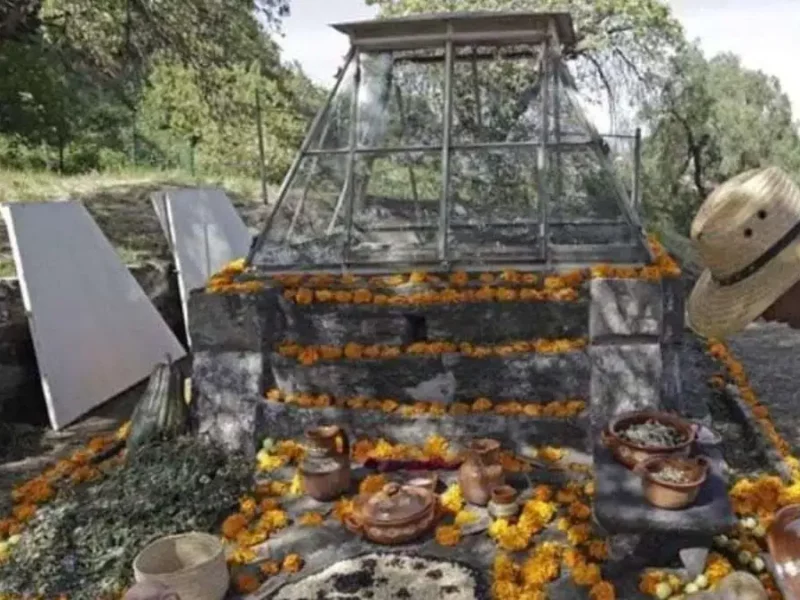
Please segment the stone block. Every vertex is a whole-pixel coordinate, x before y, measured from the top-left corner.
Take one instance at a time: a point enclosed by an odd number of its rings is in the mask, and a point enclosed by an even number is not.
[[[495,302],[458,304],[427,307],[418,314],[424,319],[427,341],[455,341],[482,344],[491,344],[517,340],[528,340],[540,338],[571,338],[586,337],[588,330],[588,319],[589,303],[585,300],[574,302]]]
[[[198,434],[209,437],[230,450],[243,452],[248,455],[254,455],[260,442],[258,432],[262,430],[263,403],[257,400],[263,393],[263,355],[259,352],[219,352],[202,350],[194,353],[193,359],[191,412]]]
[[[432,401],[446,403],[457,401],[469,401],[481,397],[497,400],[512,400],[536,402],[568,398],[586,398],[589,391],[590,374],[588,356],[582,351],[557,354],[518,354],[505,357],[471,358],[456,354],[436,356],[403,356],[392,359],[323,361],[307,366],[275,354],[271,358],[272,370],[277,387],[286,393],[326,393],[339,398],[348,398],[362,396],[372,398],[389,398],[401,401]]]
[[[600,526],[610,534],[644,534],[648,535],[666,532],[671,536],[711,536],[725,532],[735,525],[736,520],[727,493],[727,485],[723,474],[722,460],[712,460],[712,467],[708,478],[694,503],[683,510],[668,510],[657,508],[649,504],[644,497],[640,477],[617,462],[606,448],[597,445],[594,452],[596,491],[594,502],[594,516]]]
[[[327,345],[342,346],[349,342],[371,345],[375,344],[404,345],[414,341],[414,324],[410,315],[412,311],[403,311],[397,307],[382,307],[370,305],[340,304],[320,304],[298,305],[280,298],[278,302],[285,324],[285,339],[304,345]]]
[[[685,327],[685,301],[686,293],[684,280],[680,278],[662,279],[663,315],[661,338],[662,342],[667,343],[678,343],[682,340]]]
[[[659,336],[661,331],[663,312],[662,296],[660,283],[636,279],[592,279],[590,286],[589,335],[592,342],[615,336]]]
[[[680,344],[661,344],[662,367],[661,386],[661,405],[665,410],[673,411],[685,416],[699,418],[703,416],[702,406],[688,406],[682,392],[681,365],[681,359],[682,353]]]
[[[437,434],[452,440],[464,440],[477,437],[492,437],[501,441],[506,448],[522,453],[524,446],[556,445],[588,451],[587,424],[585,417],[567,419],[506,416],[489,413],[472,414],[463,416],[444,415],[439,417],[425,416],[407,418],[397,414],[387,414],[380,411],[343,409],[334,407],[321,409],[306,408],[263,400],[264,415],[260,423],[264,428],[260,433],[260,438],[269,437],[276,439],[301,438],[307,428],[324,424],[336,423],[344,427],[353,439],[361,437],[377,438],[381,437],[401,443],[421,445],[432,435]]]
[[[188,309],[191,336],[194,350],[213,349],[246,352],[261,352],[264,347],[270,347],[280,329],[278,314],[274,307],[276,291],[268,290],[259,294],[212,294],[200,290],[191,292]]]
[[[662,359],[661,348],[658,343],[646,344],[608,345],[590,346],[589,353],[591,364],[591,381],[590,404],[593,429],[603,428],[610,418],[629,411],[661,408]]]

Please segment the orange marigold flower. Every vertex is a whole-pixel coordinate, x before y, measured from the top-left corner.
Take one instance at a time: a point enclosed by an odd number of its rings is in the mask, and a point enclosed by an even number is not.
[[[273,560],[266,560],[260,564],[259,569],[262,575],[267,577],[274,576],[280,573],[281,565],[277,561]]]
[[[591,600],[616,600],[615,588],[610,582],[603,580],[592,586],[589,592],[589,596]]]
[[[234,586],[237,592],[244,594],[253,593],[258,590],[261,585],[258,578],[247,572],[242,572],[235,575],[234,580]]]
[[[303,565],[303,559],[297,554],[292,553],[286,556],[282,563],[282,571],[289,573],[297,573],[302,569]]]
[[[443,546],[456,546],[461,540],[461,531],[460,527],[453,525],[441,525],[435,529],[435,538],[438,543]]]
[[[370,474],[363,479],[359,485],[359,493],[367,495],[371,495],[381,491],[388,482],[385,476],[378,474]]]
[[[222,532],[224,537],[230,540],[235,539],[240,532],[247,528],[248,520],[245,516],[239,513],[236,513],[226,518],[222,526]]]
[[[308,512],[301,515],[298,519],[298,523],[303,526],[320,526],[324,521],[324,517],[321,513],[315,512]]]

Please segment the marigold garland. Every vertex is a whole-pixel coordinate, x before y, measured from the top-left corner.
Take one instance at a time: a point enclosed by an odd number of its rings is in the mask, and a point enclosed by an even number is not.
[[[499,415],[514,416],[561,418],[573,418],[583,413],[587,405],[583,399],[569,399],[541,403],[530,401],[508,401],[494,402],[483,397],[471,402],[456,402],[448,405],[438,402],[416,402],[412,404],[405,404],[393,399],[378,400],[361,397],[343,399],[335,398],[328,394],[311,394],[307,393],[285,394],[278,389],[271,389],[264,394],[267,401],[296,405],[303,408],[327,408],[331,407],[380,411],[387,414],[395,414],[408,418],[427,416],[439,417],[448,414],[452,416],[460,416],[492,411]],[[263,470],[273,470],[282,466],[277,458],[265,463]]]
[[[434,356],[453,353],[472,358],[500,357],[533,352],[543,354],[567,353],[584,349],[589,344],[585,338],[564,338],[560,339],[541,339],[510,342],[498,345],[477,345],[465,342],[460,343],[444,342],[418,342],[405,346],[377,345],[366,346],[351,342],[343,347],[333,346],[302,346],[293,342],[286,342],[279,345],[276,350],[281,356],[294,359],[303,365],[310,366],[322,361],[378,359],[389,359],[404,356]]]
[[[391,305],[421,305],[497,301],[576,301],[579,296],[577,289],[588,278],[620,278],[656,281],[665,278],[678,278],[682,272],[655,236],[650,235],[647,241],[654,258],[653,264],[642,267],[618,267],[611,265],[599,265],[589,270],[577,270],[550,275],[542,275],[509,269],[498,272],[471,273],[460,271],[440,275],[419,271],[383,276],[359,276],[352,274],[277,274],[268,279],[237,281],[246,271],[244,258],[234,260],[209,279],[205,290],[210,293],[257,293],[269,284],[284,289],[284,298],[299,304],[321,303]],[[378,293],[374,290],[392,290],[405,286],[416,286],[424,284],[438,288],[406,295]],[[542,289],[529,287],[541,283]]]

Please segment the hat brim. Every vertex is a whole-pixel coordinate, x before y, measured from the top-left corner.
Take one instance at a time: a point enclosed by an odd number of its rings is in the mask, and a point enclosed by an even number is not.
[[[738,283],[727,286],[721,286],[712,279],[710,271],[705,270],[698,280],[690,295],[687,307],[687,318],[689,327],[697,333],[707,338],[724,338],[743,329],[758,318],[785,293],[800,280],[800,242],[791,245],[758,271]]]

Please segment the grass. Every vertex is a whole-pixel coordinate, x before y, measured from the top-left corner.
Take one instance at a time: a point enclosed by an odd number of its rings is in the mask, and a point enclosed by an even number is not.
[[[174,171],[131,170],[64,176],[49,172],[12,171],[0,169],[0,202],[37,202],[70,199],[81,200],[114,246],[127,265],[154,258],[169,259],[166,243],[158,221],[150,203],[150,195],[157,190],[172,187],[218,187],[226,190],[248,226],[259,226],[265,211],[261,198],[261,188],[259,180],[237,176],[192,176],[184,172]],[[14,276],[15,271],[4,223],[0,222],[0,277]],[[270,198],[274,197],[276,190],[272,187],[268,191]]]

